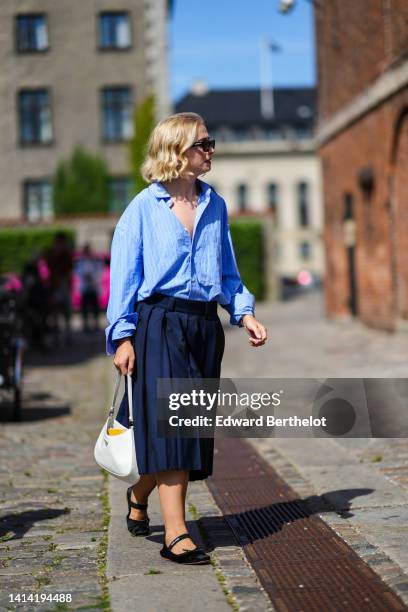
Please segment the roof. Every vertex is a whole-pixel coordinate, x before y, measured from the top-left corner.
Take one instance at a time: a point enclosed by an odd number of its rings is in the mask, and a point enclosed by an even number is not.
[[[209,90],[203,94],[188,93],[175,104],[175,112],[196,112],[202,116],[208,126],[241,126],[251,124],[268,126],[284,123],[307,125],[313,124],[316,110],[316,89],[312,87],[305,87],[301,88],[277,88],[273,90],[275,113],[274,117],[266,120],[261,113],[260,89],[247,89]]]

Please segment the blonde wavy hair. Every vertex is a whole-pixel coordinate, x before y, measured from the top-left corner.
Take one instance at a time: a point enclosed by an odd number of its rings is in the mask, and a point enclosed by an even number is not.
[[[188,161],[184,154],[187,149],[193,144],[197,136],[197,130],[200,124],[205,124],[203,118],[198,114],[191,112],[182,112],[170,116],[160,121],[153,130],[148,141],[146,158],[141,168],[142,177],[149,183],[157,181],[169,181],[182,177],[187,167]]]

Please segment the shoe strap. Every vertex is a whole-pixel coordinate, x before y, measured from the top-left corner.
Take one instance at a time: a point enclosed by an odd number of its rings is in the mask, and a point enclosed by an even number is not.
[[[136,502],[131,501],[132,487],[130,487],[127,489],[127,493],[128,501],[131,508],[142,510],[146,510],[148,506],[147,504],[136,503]]]
[[[186,533],[182,534],[173,539],[167,547],[170,550],[180,541],[187,538],[191,538],[190,534],[189,533]]]
[[[130,501],[130,506],[135,509],[144,510],[146,510],[148,506],[147,504],[143,504],[137,503]]]

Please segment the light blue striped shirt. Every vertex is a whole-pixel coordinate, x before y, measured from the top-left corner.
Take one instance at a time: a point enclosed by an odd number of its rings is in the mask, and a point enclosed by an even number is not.
[[[192,238],[171,209],[171,197],[161,183],[153,183],[137,195],[129,204],[119,219],[114,232],[111,248],[110,281],[110,296],[106,314],[109,324],[106,330],[106,353],[112,355],[116,352],[115,340],[131,335],[135,332],[138,316],[135,310],[135,304],[156,292],[179,298],[206,301],[215,300],[229,312],[231,324],[238,324],[243,314],[254,314],[254,297],[242,283],[237,266],[232,244],[225,201],[206,183],[199,179],[200,192]]]

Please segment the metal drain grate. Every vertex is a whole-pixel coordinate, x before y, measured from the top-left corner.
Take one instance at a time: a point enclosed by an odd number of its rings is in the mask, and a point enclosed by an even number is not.
[[[305,501],[299,499],[296,494],[245,440],[225,438],[216,440],[215,471],[207,482],[216,502],[223,513],[225,520],[242,546],[248,559],[278,612],[361,612],[386,612],[408,610],[404,604],[335,532],[316,516]],[[319,507],[313,499],[314,512],[319,511]]]

